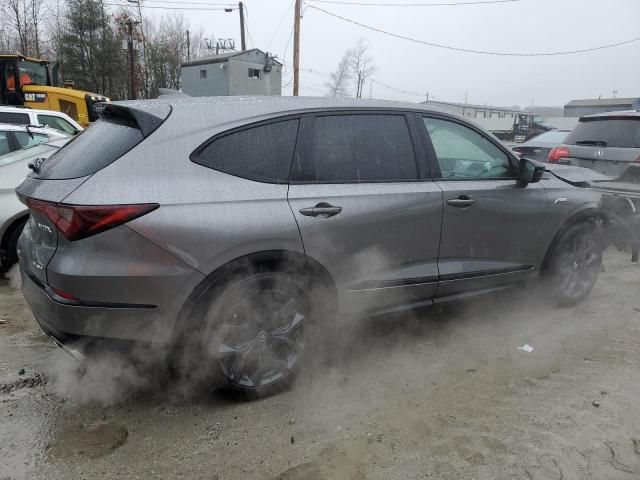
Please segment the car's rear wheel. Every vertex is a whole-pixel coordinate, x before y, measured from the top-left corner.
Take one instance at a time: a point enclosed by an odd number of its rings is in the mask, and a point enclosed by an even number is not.
[[[287,387],[294,377],[308,349],[306,344],[311,318],[311,304],[305,287],[306,283],[303,277],[294,273],[282,273],[270,271],[233,279],[222,288],[217,289],[205,316],[205,330],[202,336],[201,350],[208,360],[215,363],[222,375],[228,388],[249,397],[260,397],[272,394]]]
[[[557,243],[550,258],[548,274],[549,286],[552,295],[560,305],[574,305],[583,299],[589,294],[596,283],[602,268],[603,246],[598,222],[587,222],[572,226],[564,233]]]

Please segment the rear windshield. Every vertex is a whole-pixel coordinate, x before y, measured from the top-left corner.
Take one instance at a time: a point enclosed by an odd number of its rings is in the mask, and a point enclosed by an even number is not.
[[[605,142],[606,146],[611,147],[634,148],[640,148],[640,118],[636,119],[621,119],[601,119],[584,121],[580,121],[567,138],[565,143],[572,145],[580,144],[582,142]]]
[[[535,137],[530,140],[531,143],[563,143],[565,140],[569,132],[567,131],[550,131],[541,134]]]
[[[99,120],[90,127],[79,134],[71,141],[52,156],[46,163],[37,178],[46,179],[68,179],[82,177],[93,174],[110,164],[142,141],[144,137],[134,121],[117,117]]]

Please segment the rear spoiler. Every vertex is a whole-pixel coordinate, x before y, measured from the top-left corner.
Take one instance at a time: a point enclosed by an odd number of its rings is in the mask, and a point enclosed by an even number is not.
[[[143,106],[146,108],[136,108],[136,104],[131,105],[110,103],[101,103],[98,111],[101,118],[117,117],[126,119],[135,122],[145,138],[155,131],[168,117],[172,110],[171,106],[164,103],[152,104],[150,103]]]

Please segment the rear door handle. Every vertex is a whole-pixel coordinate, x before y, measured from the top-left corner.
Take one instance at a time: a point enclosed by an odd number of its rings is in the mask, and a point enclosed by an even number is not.
[[[336,206],[331,205],[325,202],[319,202],[316,206],[312,207],[303,208],[299,210],[302,215],[323,218],[329,218],[337,215],[342,212],[342,207]]]
[[[459,197],[452,199],[446,201],[447,205],[452,206],[458,208],[467,208],[471,206],[475,203],[475,200],[465,195],[460,195]]]

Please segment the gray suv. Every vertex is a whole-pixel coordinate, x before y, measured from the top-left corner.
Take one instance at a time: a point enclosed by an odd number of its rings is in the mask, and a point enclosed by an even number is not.
[[[640,111],[633,110],[617,112],[594,114],[582,117],[561,146],[556,147],[549,153],[548,162],[576,166],[593,169],[610,177],[617,178],[624,174],[631,164],[640,164]]]
[[[16,191],[32,215],[18,243],[24,295],[44,331],[69,350],[95,338],[176,346],[222,374],[231,388],[256,396],[280,389],[291,380],[311,342],[341,326],[336,320],[357,313],[386,313],[493,292],[544,274],[550,297],[568,304],[588,295],[601,269],[602,251],[598,228],[607,218],[596,191],[579,188],[526,159],[519,160],[494,137],[461,118],[404,103],[281,97],[225,97],[113,103],[106,106],[99,121],[46,161],[41,162]]]

